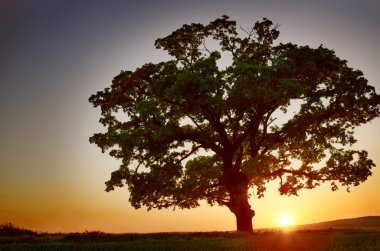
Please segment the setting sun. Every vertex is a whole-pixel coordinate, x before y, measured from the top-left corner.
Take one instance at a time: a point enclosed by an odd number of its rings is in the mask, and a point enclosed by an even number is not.
[[[294,221],[294,219],[292,215],[287,214],[283,214],[278,217],[277,224],[281,227],[287,227],[293,225]]]

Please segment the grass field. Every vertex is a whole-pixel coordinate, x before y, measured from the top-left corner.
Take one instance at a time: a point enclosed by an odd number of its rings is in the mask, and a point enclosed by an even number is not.
[[[183,233],[130,234],[109,234],[98,232],[72,233],[70,234],[57,234],[37,233],[29,230],[19,229],[8,224],[0,226],[0,251],[4,250],[45,250],[49,251],[78,250],[94,250],[98,251],[111,250],[135,250],[139,251],[146,250],[236,250],[329,250],[380,250],[380,231],[356,230],[335,230],[331,229],[323,230],[302,230],[285,232],[281,231],[261,231],[250,234],[221,232]]]

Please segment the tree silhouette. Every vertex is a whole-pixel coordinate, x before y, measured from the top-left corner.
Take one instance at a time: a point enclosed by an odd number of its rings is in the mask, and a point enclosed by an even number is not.
[[[367,179],[374,164],[365,151],[352,150],[350,146],[356,142],[353,133],[354,128],[379,116],[380,97],[359,71],[348,67],[345,60],[339,59],[332,50],[323,47],[313,48],[291,44],[273,44],[279,34],[277,27],[268,18],[258,22],[249,30],[243,29],[237,31],[235,22],[224,16],[206,25],[196,23],[185,25],[168,36],[156,40],[155,47],[165,49],[174,59],[156,64],[148,63],[133,71],[123,71],[113,79],[111,87],[92,95],[89,100],[94,106],[102,108],[100,122],[107,128],[107,132],[94,134],[90,140],[112,156],[122,160],[120,168],[112,173],[110,180],[106,182],[106,192],[127,184],[130,192],[129,202],[136,208],[143,206],[160,209],[169,207],[192,208],[199,206],[199,200],[205,200],[211,205],[227,206],[236,216],[237,231],[252,231],[252,218],[254,214],[248,200],[253,187],[257,197],[263,196],[267,182],[279,179],[279,192],[283,195],[296,195],[301,188],[312,189],[324,182],[330,182],[332,190],[338,189],[338,185],[347,187],[356,186]],[[221,58],[227,56],[231,62],[227,67],[220,67]],[[209,43],[218,49],[210,50]]]

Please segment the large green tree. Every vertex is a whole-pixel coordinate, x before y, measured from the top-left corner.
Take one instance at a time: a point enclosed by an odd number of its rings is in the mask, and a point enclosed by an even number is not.
[[[199,201],[204,200],[211,205],[227,206],[236,217],[238,231],[252,231],[252,218],[255,214],[248,201],[253,190],[258,197],[263,196],[266,184],[274,179],[279,179],[279,192],[283,195],[296,195],[301,188],[311,189],[324,182],[330,182],[333,191],[340,186],[356,186],[367,179],[375,165],[365,151],[352,150],[351,145],[356,142],[353,133],[355,127],[366,123],[379,116],[380,98],[373,87],[368,84],[361,71],[348,67],[346,61],[338,58],[332,50],[323,47],[313,48],[291,44],[273,43],[279,35],[278,27],[266,18],[254,24],[253,29],[236,29],[236,22],[224,16],[206,25],[195,23],[183,26],[168,36],[156,40],[155,47],[165,49],[174,59],[156,64],[148,63],[133,71],[123,71],[113,79],[111,86],[91,96],[89,100],[94,106],[102,108],[100,122],[107,128],[107,132],[94,134],[90,140],[112,156],[122,160],[120,168],[112,173],[110,180],[106,182],[106,191],[127,185],[130,193],[129,201],[136,209],[146,205],[147,209],[172,207],[191,208],[199,206]],[[221,67],[222,62],[231,62],[227,67]]]

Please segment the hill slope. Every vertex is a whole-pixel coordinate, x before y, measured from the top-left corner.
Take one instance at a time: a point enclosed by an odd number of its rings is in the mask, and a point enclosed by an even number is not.
[[[342,219],[330,221],[321,222],[317,223],[301,225],[294,226],[294,229],[308,229],[312,230],[317,229],[326,229],[330,228],[335,229],[357,229],[376,230],[380,230],[380,216],[368,216],[364,217],[346,219]]]

